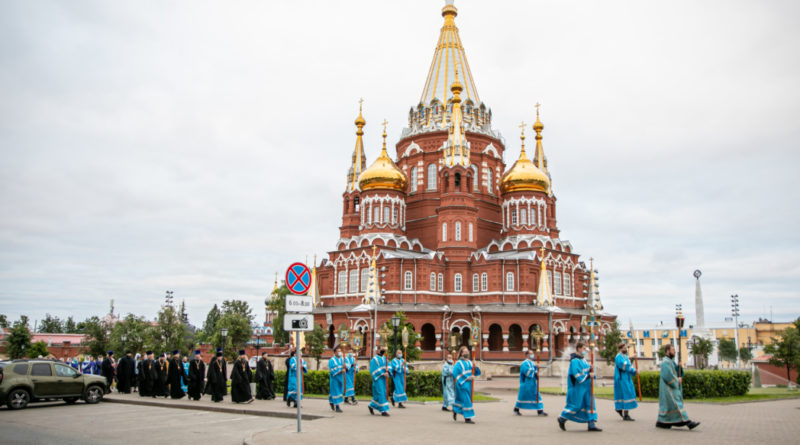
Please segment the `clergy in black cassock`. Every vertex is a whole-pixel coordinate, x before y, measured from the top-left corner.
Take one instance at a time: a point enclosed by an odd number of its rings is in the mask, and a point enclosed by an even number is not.
[[[195,358],[190,361],[188,379],[188,387],[187,391],[190,399],[195,400],[200,400],[203,392],[205,375],[206,375],[206,368],[205,364],[201,359],[201,350],[195,350]]]
[[[109,391],[110,393],[114,377],[113,358],[114,351],[109,351],[107,357],[102,361],[101,368],[101,373],[106,380],[108,393]]]
[[[212,395],[212,401],[217,402],[221,402],[223,399],[227,385],[227,378],[222,364],[224,360],[222,356],[222,352],[217,352],[216,356],[209,365],[207,377],[206,392]]]
[[[154,377],[153,376],[154,370],[153,351],[146,351],[145,359],[140,362],[139,379],[139,392],[140,396],[153,396]]]
[[[267,358],[267,354],[265,351],[257,363],[256,379],[257,387],[256,398],[260,400],[270,400],[275,398],[274,389],[273,391],[274,371],[271,361]]]
[[[234,364],[231,374],[231,398],[234,403],[251,403],[253,400],[250,384],[252,380],[252,373],[249,367],[248,360],[244,350],[239,350],[239,358]]]
[[[133,382],[132,381],[134,377],[134,370],[135,364],[130,351],[126,351],[126,355],[121,358],[117,366],[117,388],[120,393],[130,393]]]
[[[153,397],[161,396],[166,397],[169,395],[167,384],[168,383],[167,376],[167,368],[166,355],[162,354],[154,365],[154,384]]]
[[[179,399],[185,396],[185,394],[181,386],[182,380],[186,381],[186,377],[183,365],[181,361],[179,350],[173,350],[173,356],[168,365],[168,380],[170,387],[170,396],[174,399]]]

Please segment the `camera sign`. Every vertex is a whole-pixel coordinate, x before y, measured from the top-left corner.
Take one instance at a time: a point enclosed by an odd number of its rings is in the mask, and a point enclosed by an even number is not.
[[[287,312],[306,313],[312,312],[314,304],[313,303],[313,298],[308,296],[303,296],[287,295],[285,298],[285,308]]]
[[[314,323],[314,318],[312,314],[288,314],[284,314],[283,327],[284,331],[313,331]]]

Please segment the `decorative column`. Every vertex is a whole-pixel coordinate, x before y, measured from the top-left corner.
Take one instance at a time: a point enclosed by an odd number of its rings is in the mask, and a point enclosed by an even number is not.
[[[503,352],[507,352],[509,351],[508,346],[508,334],[504,334],[502,335],[503,341],[503,346],[502,350]]]
[[[489,334],[482,334],[482,350],[484,351],[488,351],[488,342]]]
[[[439,352],[442,350],[441,346],[441,342],[442,334],[438,333],[440,334],[435,334],[435,351]]]

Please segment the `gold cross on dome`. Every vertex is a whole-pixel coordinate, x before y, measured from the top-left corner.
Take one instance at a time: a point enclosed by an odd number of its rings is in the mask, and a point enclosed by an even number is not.
[[[537,115],[537,119],[539,116],[539,110],[541,106],[541,105],[538,101],[535,105]]]
[[[360,98],[358,102],[359,102],[359,108],[361,112],[363,101],[364,103],[364,99],[362,98]]]
[[[520,123],[519,128],[520,128],[524,131],[526,124],[523,119],[523,121]]]
[[[383,122],[382,122],[384,134],[386,131],[386,127],[388,124],[388,122],[385,118]]]

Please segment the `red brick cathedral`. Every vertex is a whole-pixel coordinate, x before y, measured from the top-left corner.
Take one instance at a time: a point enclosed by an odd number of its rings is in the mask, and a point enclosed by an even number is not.
[[[378,329],[398,311],[403,311],[422,340],[423,359],[440,359],[453,342],[471,343],[473,326],[481,331],[476,356],[485,360],[520,358],[520,351],[540,347],[544,357],[559,357],[569,344],[587,337],[585,324],[589,304],[600,310],[597,333],[607,330],[615,317],[602,312],[592,271],[579,258],[570,242],[560,238],[556,214],[556,201],[542,141],[543,126],[538,111],[534,125],[535,147],[526,150],[523,123],[519,157],[508,170],[504,160],[506,147],[500,133],[492,127],[492,110],[480,99],[455,23],[457,10],[450,1],[442,10],[444,22],[419,103],[409,110],[408,123],[395,147],[393,161],[386,149],[386,122],[383,126],[383,147],[379,157],[368,167],[361,135],[366,122],[360,111],[356,121],[356,140],[342,201],[342,223],[336,247],[316,268],[320,304],[315,310],[315,321],[327,329],[331,346],[341,325],[367,334],[365,354],[370,355],[375,343],[376,316]]]

